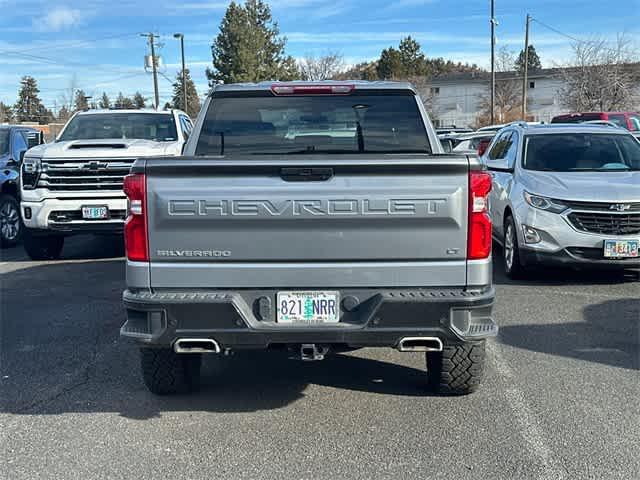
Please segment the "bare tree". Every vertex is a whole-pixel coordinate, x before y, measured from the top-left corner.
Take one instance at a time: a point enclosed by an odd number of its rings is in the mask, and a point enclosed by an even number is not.
[[[565,106],[574,111],[608,111],[625,110],[638,105],[640,97],[640,56],[638,48],[631,39],[624,35],[619,35],[613,43],[600,39],[583,42],[576,42],[572,45],[573,57],[568,66],[562,70],[564,85],[559,92]]]
[[[56,103],[60,103],[60,109],[57,115],[58,121],[65,122],[67,121],[75,110],[74,108],[76,96],[78,89],[76,75],[74,74],[70,80],[68,86],[59,97],[58,101]]]
[[[307,55],[297,63],[303,80],[319,81],[333,78],[344,70],[345,66],[343,56],[337,52],[329,52],[324,55],[319,57],[312,55]]]
[[[513,71],[515,68],[516,59],[516,55],[514,51],[510,50],[505,44],[497,51],[495,63],[496,71],[501,72]]]
[[[522,85],[521,80],[514,78],[502,79],[496,81],[495,98],[495,118],[497,123],[506,123],[514,121],[521,120],[522,100],[521,96],[522,90]],[[488,90],[487,93],[482,95],[480,99],[480,114],[476,120],[476,126],[479,127],[490,124],[490,96]]]

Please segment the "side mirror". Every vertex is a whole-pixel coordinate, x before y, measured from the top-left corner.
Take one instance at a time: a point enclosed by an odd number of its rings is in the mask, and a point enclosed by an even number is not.
[[[453,142],[450,138],[446,138],[444,139],[440,139],[440,142],[445,153],[451,153],[453,150]]]
[[[33,147],[44,143],[44,139],[43,134],[42,132],[31,132],[29,133],[28,133],[26,138],[27,142],[27,149],[29,149]]]

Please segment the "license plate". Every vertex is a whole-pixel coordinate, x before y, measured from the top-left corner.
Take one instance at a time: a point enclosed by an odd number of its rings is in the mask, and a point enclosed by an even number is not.
[[[305,324],[328,323],[337,323],[339,320],[339,293],[331,291],[285,291],[277,293],[277,305],[278,309],[277,320],[280,323],[301,323]]]
[[[639,248],[640,240],[604,240],[604,258],[635,258],[639,256]]]
[[[82,219],[107,219],[109,214],[108,207],[104,206],[82,206]]]

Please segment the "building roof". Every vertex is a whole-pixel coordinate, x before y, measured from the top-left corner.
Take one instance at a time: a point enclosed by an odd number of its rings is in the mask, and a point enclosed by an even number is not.
[[[484,81],[489,82],[491,79],[491,73],[486,71],[478,72],[462,72],[439,75],[430,80],[430,84],[435,85],[440,83],[465,82],[471,82]],[[573,70],[575,67],[564,67],[562,68],[548,68],[529,70],[527,75],[529,79],[560,77],[563,73]],[[515,71],[507,71],[503,72],[496,72],[496,81],[513,80],[522,80],[523,76],[522,73]],[[631,70],[637,72],[638,77],[640,77],[640,63],[633,63],[626,66]]]

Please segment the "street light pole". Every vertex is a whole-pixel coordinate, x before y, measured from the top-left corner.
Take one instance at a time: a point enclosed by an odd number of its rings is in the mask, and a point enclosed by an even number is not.
[[[527,13],[526,22],[525,36],[524,59],[523,75],[522,98],[522,117],[523,121],[526,121],[527,109],[527,99],[528,77],[528,59],[529,33],[529,29],[531,20],[531,16]]]
[[[180,39],[181,49],[182,71],[182,83],[183,109],[186,113],[188,110],[187,98],[186,85],[186,70],[185,66],[184,43],[184,35],[181,33],[175,33],[173,38]]]
[[[495,27],[496,23],[495,16],[495,7],[494,0],[490,0],[491,8],[491,16],[490,20],[491,28],[491,83],[490,106],[490,111],[491,125],[495,124]]]

